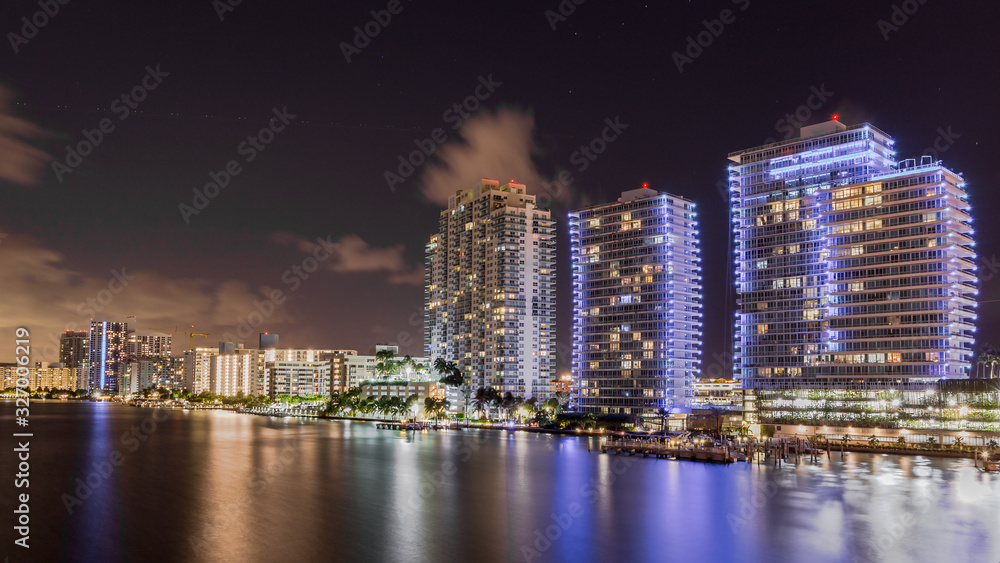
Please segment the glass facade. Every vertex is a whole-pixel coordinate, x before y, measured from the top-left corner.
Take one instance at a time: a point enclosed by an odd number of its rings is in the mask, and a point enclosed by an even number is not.
[[[91,321],[89,336],[90,340],[88,348],[89,386],[90,390],[113,395],[124,389],[120,388],[128,369],[128,324],[123,322]]]
[[[915,379],[961,378],[967,375],[974,331],[976,283],[971,221],[963,178],[926,157],[918,164],[911,160],[895,163],[892,138],[867,123],[850,127],[833,121],[803,128],[802,137],[730,154],[729,174],[738,302],[735,324],[734,374],[748,387],[810,386],[859,380],[888,385]]]
[[[579,382],[578,408],[583,412],[602,414],[616,413],[656,417],[668,412],[688,409],[692,406],[695,376],[700,370],[702,334],[701,273],[695,204],[679,197],[643,189],[624,192],[619,202],[586,208],[569,213],[574,294],[573,371]]]

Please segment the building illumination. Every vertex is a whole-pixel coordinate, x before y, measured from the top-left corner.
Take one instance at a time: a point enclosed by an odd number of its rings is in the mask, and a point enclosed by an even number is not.
[[[694,378],[699,369],[702,339],[702,294],[697,226],[693,211],[694,203],[682,198],[646,188],[624,192],[618,202],[593,206],[569,213],[573,286],[573,374],[579,380],[578,403],[581,412],[616,413],[658,417],[665,411],[686,411],[692,406]]]
[[[892,138],[868,124],[850,126],[832,121],[802,128],[799,138],[729,154],[732,221],[737,258],[736,281],[738,296],[734,372],[747,388],[793,386],[845,387],[858,382],[876,385],[967,377],[974,333],[976,282],[970,210],[962,177],[928,158],[895,162]]]

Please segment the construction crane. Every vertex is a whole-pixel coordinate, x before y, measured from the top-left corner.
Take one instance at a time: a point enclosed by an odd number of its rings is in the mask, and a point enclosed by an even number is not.
[[[202,333],[194,332],[194,327],[195,326],[191,325],[191,331],[183,331],[179,330],[176,325],[174,330],[159,328],[148,328],[148,330],[167,333],[172,335],[176,333],[183,334],[187,334],[189,337],[189,346],[188,350],[193,350],[193,340],[194,336],[208,337],[210,335],[207,333]]]

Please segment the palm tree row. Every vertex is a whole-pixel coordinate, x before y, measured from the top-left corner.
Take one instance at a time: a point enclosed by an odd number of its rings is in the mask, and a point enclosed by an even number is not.
[[[406,355],[401,359],[396,359],[396,354],[390,350],[378,350],[375,355],[376,362],[375,369],[376,373],[380,375],[383,380],[389,379],[390,376],[398,374],[409,369],[418,373],[428,373],[427,366],[414,360],[410,355]]]
[[[525,418],[539,421],[550,419],[563,410],[563,406],[567,397],[565,393],[557,393],[555,398],[551,398],[541,403],[535,398],[526,399],[508,392],[501,394],[497,389],[490,387],[481,387],[474,393],[473,404],[475,410],[489,420],[494,413],[505,419],[513,419],[515,413],[522,410]]]
[[[361,416],[375,415],[383,418],[403,418],[412,411],[413,406],[418,403],[418,397],[415,393],[406,398],[398,396],[362,397],[360,388],[354,387],[342,393],[334,393],[327,404],[326,413],[332,416],[348,415]],[[437,418],[441,416],[447,408],[447,400],[429,397],[424,401],[425,412],[428,417],[434,416]]]
[[[996,369],[1000,362],[1000,349],[993,345],[987,343],[982,346],[977,356],[976,363],[976,377],[981,378],[992,378],[996,377]]]

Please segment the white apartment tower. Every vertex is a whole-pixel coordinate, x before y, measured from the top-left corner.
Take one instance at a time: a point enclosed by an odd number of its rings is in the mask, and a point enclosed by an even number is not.
[[[525,186],[512,181],[503,185],[494,180],[483,179],[480,183],[449,198],[448,208],[440,213],[439,230],[426,246],[425,321],[425,352],[430,361],[440,358],[457,362],[472,388],[492,387],[503,393],[542,399],[550,397],[555,365],[555,225],[549,210],[536,208],[535,196],[527,194]]]
[[[695,376],[700,372],[702,333],[702,294],[699,237],[695,206],[690,200],[645,188],[623,192],[618,202],[596,205],[569,213],[573,286],[573,371],[579,382],[578,407],[584,413],[661,417],[665,412],[683,412],[692,406]]]
[[[746,388],[891,386],[967,376],[973,339],[977,290],[970,210],[962,177],[930,159],[895,161],[894,140],[868,123],[848,127],[836,120],[801,128],[800,137],[729,154],[729,183],[732,206],[738,310],[735,320],[734,374]]]

